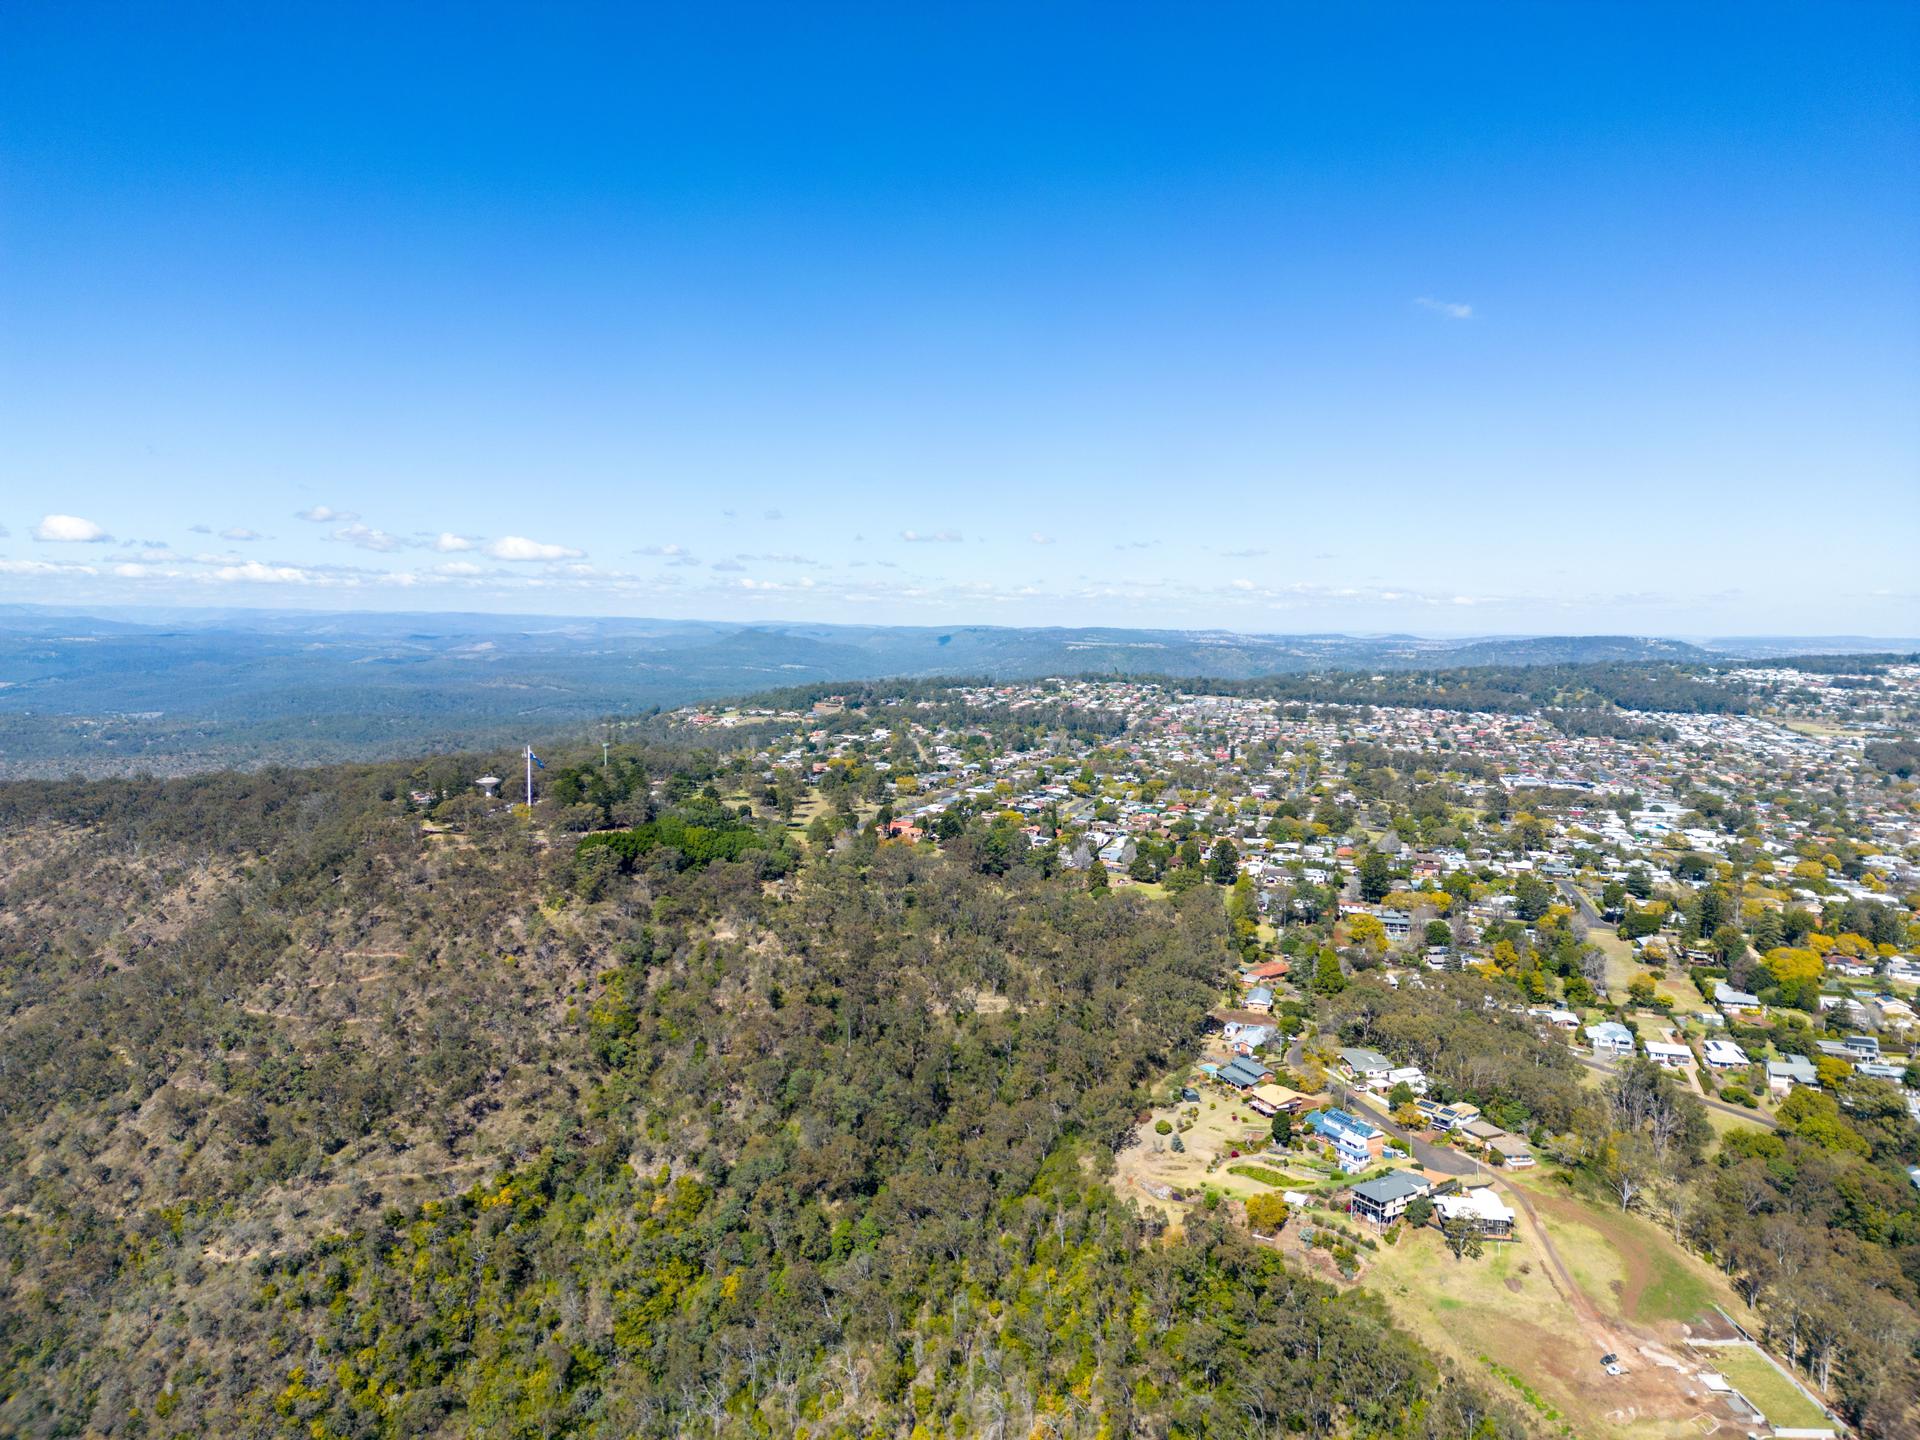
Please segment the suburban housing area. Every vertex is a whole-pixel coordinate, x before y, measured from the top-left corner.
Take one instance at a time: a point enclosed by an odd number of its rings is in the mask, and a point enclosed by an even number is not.
[[[1740,1426],[1797,1434],[1910,1421],[1920,1253],[1902,1235],[1920,1235],[1920,1067],[1913,1050],[1920,969],[1920,821],[1904,724],[1920,710],[1920,664],[1821,661],[1664,673],[1639,706],[1533,704],[1503,696],[1449,707],[1438,683],[1374,677],[1384,694],[1342,699],[1355,682],[1216,686],[1086,679],[954,688],[893,686],[676,717],[689,729],[755,727],[769,736],[744,762],[745,793],[818,843],[941,846],[990,866],[1029,866],[1162,905],[1210,892],[1225,910],[1233,954],[1209,1031],[1120,1155],[1117,1184],[1176,1223],[1195,1207],[1229,1210],[1260,1237],[1340,1283],[1376,1290],[1425,1335],[1591,1433],[1687,1435]],[[1501,1336],[1552,1316],[1555,1339],[1528,1356]],[[1863,1268],[1869,1248],[1891,1244],[1907,1265],[1892,1285]],[[1483,1298],[1472,1319],[1450,1297],[1464,1288]]]

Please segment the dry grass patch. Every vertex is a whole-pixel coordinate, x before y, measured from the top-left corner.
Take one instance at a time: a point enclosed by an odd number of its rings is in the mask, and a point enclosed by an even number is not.
[[[1721,1274],[1677,1244],[1667,1233],[1645,1218],[1576,1196],[1545,1171],[1508,1176],[1528,1192],[1562,1258],[1589,1299],[1601,1312],[1630,1325],[1677,1328],[1661,1337],[1676,1342],[1684,1336],[1676,1329],[1716,1304],[1740,1317],[1747,1311]]]
[[[1550,1431],[1569,1423],[1576,1435],[1613,1440],[1672,1440],[1699,1433],[1690,1426],[1699,1408],[1664,1375],[1641,1373],[1609,1378],[1598,1362],[1601,1352],[1566,1299],[1555,1289],[1532,1241],[1489,1247],[1482,1259],[1455,1261],[1436,1232],[1429,1229],[1404,1235],[1398,1246],[1382,1248],[1360,1283],[1382,1297],[1396,1320],[1462,1368],[1497,1389],[1504,1378],[1490,1371],[1491,1360],[1529,1386],[1556,1418],[1534,1411]]]
[[[1271,1121],[1209,1088],[1198,1102],[1154,1109],[1136,1129],[1134,1140],[1116,1155],[1116,1180],[1122,1190],[1172,1215],[1181,1207],[1165,1194],[1173,1190],[1189,1195],[1211,1187],[1234,1199],[1267,1192],[1271,1187],[1249,1177],[1232,1175],[1227,1168],[1240,1162],[1273,1167],[1278,1161],[1262,1156],[1271,1135]],[[1177,1127],[1171,1134],[1159,1135],[1155,1125],[1163,1120]],[[1171,1143],[1177,1134],[1185,1149],[1175,1152]],[[1182,1131],[1177,1126],[1191,1120],[1190,1128]],[[1217,1161],[1217,1167],[1209,1171],[1209,1163]]]

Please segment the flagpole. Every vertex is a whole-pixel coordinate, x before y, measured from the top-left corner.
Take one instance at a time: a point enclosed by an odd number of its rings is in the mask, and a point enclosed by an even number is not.
[[[534,799],[533,784],[533,754],[530,745],[525,746],[526,802],[531,808]]]

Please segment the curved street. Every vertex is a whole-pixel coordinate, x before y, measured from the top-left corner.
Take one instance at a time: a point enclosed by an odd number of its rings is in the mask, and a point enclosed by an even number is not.
[[[1558,887],[1567,900],[1572,903],[1580,919],[1590,926],[1596,928],[1610,928],[1588,896],[1569,880],[1563,877],[1556,880]]]
[[[1368,1123],[1376,1126],[1405,1146],[1413,1157],[1424,1168],[1446,1174],[1458,1176],[1488,1172],[1478,1161],[1448,1147],[1438,1146],[1417,1137],[1369,1103],[1361,1106]]]

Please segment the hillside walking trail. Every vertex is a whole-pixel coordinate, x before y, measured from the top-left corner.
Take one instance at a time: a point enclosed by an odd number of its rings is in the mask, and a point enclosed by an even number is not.
[[[1489,1171],[1493,1184],[1527,1219],[1547,1268],[1548,1281],[1571,1308],[1597,1346],[1600,1354],[1619,1353],[1623,1345],[1605,1318],[1573,1278],[1527,1193],[1511,1181]]]

